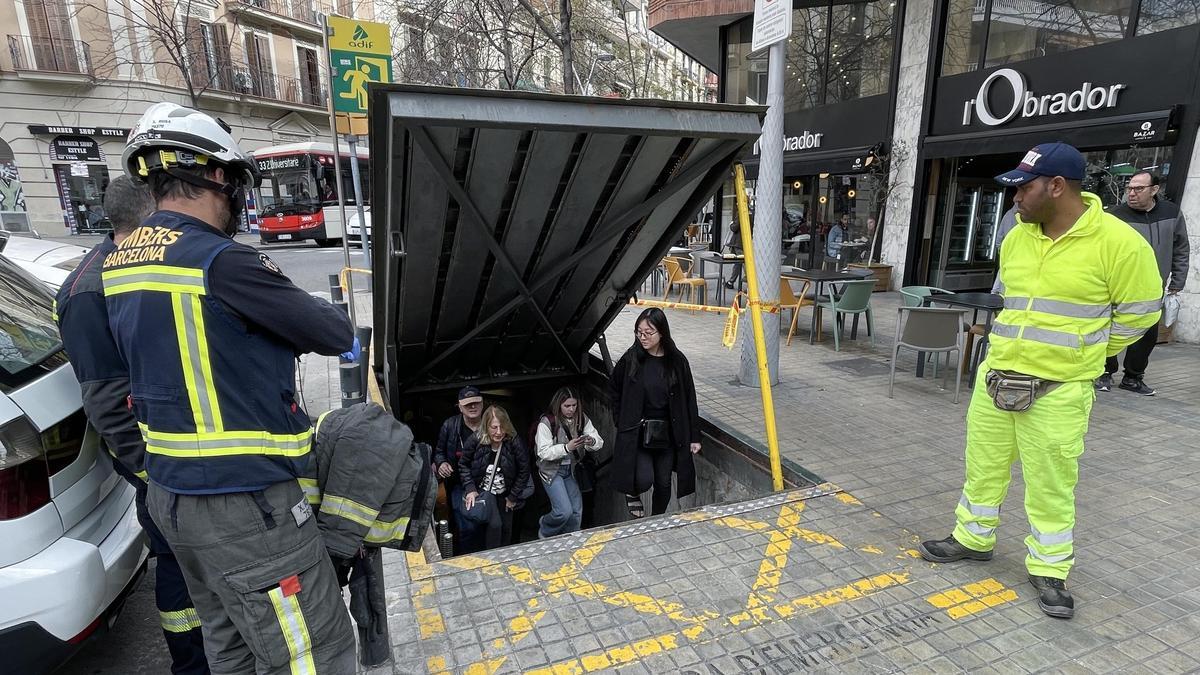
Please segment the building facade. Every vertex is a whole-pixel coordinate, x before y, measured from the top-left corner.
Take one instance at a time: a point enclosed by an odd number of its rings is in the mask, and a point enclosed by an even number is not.
[[[366,20],[374,15],[369,4],[303,0],[0,0],[0,24],[8,29],[0,56],[0,222],[6,230],[58,234],[107,229],[101,200],[109,180],[124,172],[119,161],[127,132],[149,105],[165,100],[194,107],[224,119],[245,151],[281,143],[310,140],[328,133],[328,83],[318,12],[350,13]]]
[[[1085,186],[1112,206],[1124,198],[1124,186],[1136,171],[1151,170],[1164,176],[1165,197],[1180,204],[1191,225],[1191,268],[1175,338],[1200,342],[1200,159],[1195,141],[1200,120],[1200,8],[1178,0],[1088,0],[1069,4],[1042,0],[877,0],[795,8],[787,53],[785,105],[785,223],[802,223],[810,262],[822,259],[822,237],[834,220],[850,221],[851,236],[867,240],[868,257],[892,266],[893,285],[918,284],[957,290],[989,289],[996,271],[996,225],[1012,204],[1013,191],[996,186],[991,177],[1015,166],[1030,147],[1046,141],[1065,141],[1082,149],[1089,163]],[[663,0],[651,6],[650,26],[721,74],[722,102],[765,102],[766,54],[749,51],[752,2],[741,0]],[[756,159],[749,157],[747,171],[753,176]]]

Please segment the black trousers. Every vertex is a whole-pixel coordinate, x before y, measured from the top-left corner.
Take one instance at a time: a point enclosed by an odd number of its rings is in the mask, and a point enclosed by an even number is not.
[[[635,485],[642,491],[649,487],[653,486],[651,515],[657,515],[665,513],[672,495],[672,475],[674,471],[675,449],[650,450],[639,448],[637,458]]]
[[[514,511],[507,510],[506,495],[493,495],[489,493],[483,493],[485,498],[493,500],[493,504],[489,510],[489,521],[484,534],[485,546],[486,551],[510,544]]]
[[[1129,346],[1125,351],[1124,366],[1125,377],[1136,379],[1142,378],[1146,371],[1151,353],[1157,341],[1158,333],[1158,324],[1156,323],[1138,340]],[[1111,356],[1106,359],[1105,372],[1110,375],[1114,374],[1118,369],[1119,365],[1117,356]]]

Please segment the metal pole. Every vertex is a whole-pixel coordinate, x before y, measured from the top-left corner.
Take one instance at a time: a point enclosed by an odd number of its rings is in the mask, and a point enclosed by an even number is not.
[[[335,169],[336,188],[342,226],[342,239],[344,259],[344,267],[349,268],[351,264],[348,240],[346,236],[347,219],[343,191],[342,176],[340,167],[339,148],[336,130],[336,119],[333,101],[333,84],[335,75],[329,45],[329,28],[326,14],[320,13],[323,36],[323,46],[326,58],[330,90],[328,107],[330,127],[330,136],[333,146],[333,157]],[[346,279],[347,302],[352,325],[357,326],[352,275],[347,274]]]
[[[748,271],[752,268],[764,286],[760,287],[760,299],[767,304],[778,303],[780,270],[782,203],[784,78],[786,40],[780,40],[769,47],[767,110],[760,142],[760,164],[758,178],[755,186],[756,202],[753,238],[747,226],[743,231],[744,268]],[[778,381],[779,315],[773,313],[764,318],[765,342],[765,357],[771,384]],[[759,370],[756,366],[757,350],[747,336],[743,340],[739,376],[739,382],[752,386],[757,383]],[[751,263],[751,242],[753,242],[755,263]]]
[[[759,384],[764,415],[773,485],[775,492],[784,488],[771,385],[772,379],[769,375],[765,333],[758,280],[749,228],[749,211],[745,190],[744,167],[739,163],[734,166],[737,209],[743,246],[746,255],[745,268],[749,289],[751,316],[753,331],[753,344],[755,351]]]
[[[357,214],[361,231],[361,239],[366,269],[371,269],[371,257],[369,243],[369,229],[366,224],[361,185],[360,169],[357,154],[357,136],[349,133],[346,138],[350,151],[350,163]]]

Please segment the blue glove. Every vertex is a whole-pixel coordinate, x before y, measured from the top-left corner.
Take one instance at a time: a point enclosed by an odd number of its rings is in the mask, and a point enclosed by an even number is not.
[[[339,355],[343,359],[354,362],[358,360],[361,354],[361,345],[358,337],[355,336],[350,350]]]

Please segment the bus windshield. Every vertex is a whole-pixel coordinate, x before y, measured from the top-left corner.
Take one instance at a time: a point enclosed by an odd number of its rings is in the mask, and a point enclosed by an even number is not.
[[[310,155],[293,155],[265,158],[256,160],[263,178],[259,191],[261,202],[259,208],[263,213],[277,213],[285,215],[312,214],[320,211],[322,203],[321,194],[317,183],[314,163]]]

